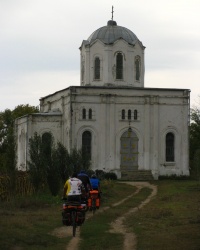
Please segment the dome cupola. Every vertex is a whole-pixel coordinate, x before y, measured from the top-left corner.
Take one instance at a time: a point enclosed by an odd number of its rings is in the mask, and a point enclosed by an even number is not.
[[[112,44],[116,41],[120,39],[126,40],[125,41],[129,44],[133,45],[138,41],[139,41],[136,35],[130,30],[124,27],[120,26],[118,26],[116,21],[110,20],[107,22],[107,26],[104,26],[98,29],[91,34],[87,40],[88,44],[91,44],[97,40],[98,40],[104,43],[105,44]]]
[[[81,56],[81,85],[84,86],[88,85],[93,86],[134,87],[144,87],[144,50],[145,48],[142,43],[132,31],[122,26],[118,26],[116,21],[112,20],[109,20],[106,26],[101,27],[93,32],[88,38],[87,40],[83,40],[82,44],[80,48]]]

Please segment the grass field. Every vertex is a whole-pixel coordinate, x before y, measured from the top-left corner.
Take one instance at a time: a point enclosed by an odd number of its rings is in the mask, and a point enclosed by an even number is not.
[[[134,232],[137,236],[137,249],[140,250],[179,250],[200,250],[200,183],[193,181],[185,181],[165,180],[154,182],[158,189],[158,193],[156,197],[142,209],[126,218],[124,222],[130,232]],[[64,238],[58,238],[50,233],[55,229],[62,226],[61,221],[61,211],[62,203],[59,197],[52,197],[48,193],[35,196],[21,198],[17,197],[9,202],[0,202],[0,248],[6,250],[31,250],[38,249],[59,250],[66,249],[67,244],[70,240],[71,236]],[[139,193],[132,198],[126,201],[121,205],[114,207],[112,205],[127,196],[135,192],[135,188],[118,182],[106,182],[102,184],[103,189],[102,206],[100,210],[104,207],[111,207],[105,212],[96,214],[85,222],[81,229],[81,240],[79,249],[83,250],[86,249],[122,249],[123,241],[123,236],[119,234],[110,233],[110,223],[119,216],[125,215],[127,211],[133,207],[137,207],[143,200],[147,198],[151,190],[147,188],[142,189]]]
[[[151,202],[143,209],[134,214],[127,219],[126,223],[129,228],[136,233],[138,240],[137,250],[154,250],[158,249],[163,250],[200,250],[200,183],[193,181],[167,181],[161,181],[157,182],[158,188],[158,193],[155,199]]]

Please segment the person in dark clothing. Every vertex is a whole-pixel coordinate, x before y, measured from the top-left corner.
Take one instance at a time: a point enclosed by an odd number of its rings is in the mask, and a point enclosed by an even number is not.
[[[77,177],[77,178],[81,180],[84,186],[86,192],[88,195],[89,190],[92,190],[92,186],[91,185],[89,176],[88,176],[84,170],[81,170]]]

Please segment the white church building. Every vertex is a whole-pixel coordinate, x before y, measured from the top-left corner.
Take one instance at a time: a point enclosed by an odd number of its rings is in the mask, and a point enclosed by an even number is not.
[[[142,43],[132,31],[119,25],[111,19],[106,25],[94,31],[87,40],[83,40],[80,49],[80,86],[71,86],[44,97],[40,99],[40,113],[29,114],[16,120],[17,162],[17,169],[26,170],[29,157],[29,140],[36,132],[42,136],[47,133],[52,134],[56,142],[61,142],[69,151],[74,148],[86,148],[91,160],[91,169],[96,170],[102,170],[116,173],[119,179],[142,179],[145,174],[156,179],[163,175],[189,175],[189,129],[190,89],[156,88],[145,88],[144,83],[145,63],[144,56],[145,48]]]

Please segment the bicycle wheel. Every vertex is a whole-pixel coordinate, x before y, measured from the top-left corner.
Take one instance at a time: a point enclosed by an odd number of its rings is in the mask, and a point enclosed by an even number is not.
[[[72,228],[73,232],[71,233],[73,233],[73,237],[75,237],[76,233],[76,211],[72,211]]]

